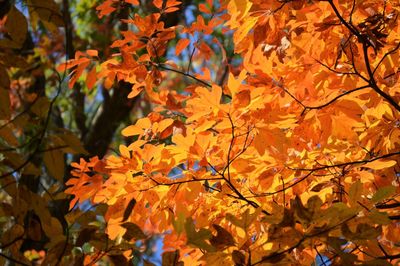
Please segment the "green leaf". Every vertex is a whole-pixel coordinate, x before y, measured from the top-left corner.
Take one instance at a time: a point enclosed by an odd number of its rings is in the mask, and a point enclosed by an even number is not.
[[[132,240],[133,239],[142,239],[146,238],[146,236],[139,226],[133,223],[128,222],[128,223],[121,224],[123,225],[121,226],[127,229],[127,230],[123,236],[124,239],[128,241]]]
[[[376,203],[388,198],[390,196],[394,194],[396,189],[394,186],[386,186],[381,188],[373,195],[373,196],[371,200],[374,203]]]
[[[211,252],[215,250],[216,249],[205,241],[208,240],[213,236],[209,230],[202,228],[198,231],[196,231],[192,218],[188,218],[186,221],[185,225],[185,229],[187,236],[187,244],[190,244],[198,248],[204,249],[205,250]]]
[[[388,224],[392,221],[389,218],[387,213],[385,212],[380,212],[376,210],[372,210],[371,212],[368,212],[368,216],[367,217],[375,224],[379,224],[383,225]]]
[[[183,212],[178,212],[176,219],[175,221],[175,219],[172,221],[174,228],[176,232],[176,233],[180,234],[184,231],[185,227],[185,220],[186,218]]]
[[[350,229],[346,223],[344,223],[341,227],[342,232],[345,237],[352,240],[369,240],[377,238],[382,232],[382,230],[380,226],[376,228],[368,224],[363,223],[357,225],[356,232],[353,233]]]
[[[239,219],[235,216],[229,213],[226,215],[226,219],[230,221],[233,224],[244,229],[245,230],[253,223],[258,216],[260,214],[261,210],[259,207],[254,213],[250,214],[250,210],[248,209],[243,213],[241,219]]]
[[[320,225],[333,226],[346,220],[358,214],[360,210],[358,206],[352,207],[350,207],[345,204],[341,202],[337,202],[339,203],[335,203],[330,207],[326,209],[322,210],[321,210],[319,215],[315,215],[313,222],[318,224]]]
[[[89,243],[84,243],[83,247],[82,248],[83,252],[86,254],[91,254],[89,253],[93,252],[93,246]]]

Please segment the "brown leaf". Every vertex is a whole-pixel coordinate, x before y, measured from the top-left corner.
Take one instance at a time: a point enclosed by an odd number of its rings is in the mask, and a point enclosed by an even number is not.
[[[29,221],[27,229],[27,234],[29,238],[35,241],[40,241],[42,237],[42,228],[41,224],[40,219],[38,216],[34,215],[33,216],[29,216]]]
[[[232,258],[235,263],[235,265],[240,266],[245,264],[245,255],[241,252],[237,250],[234,250],[232,253]]]
[[[78,237],[76,241],[76,246],[82,246],[84,243],[89,241],[97,230],[95,227],[86,227],[81,230]]]
[[[213,224],[213,226],[217,232],[217,235],[212,237],[210,240],[210,243],[215,247],[220,250],[222,250],[226,248],[227,247],[236,245],[235,244],[235,242],[232,236],[227,230],[220,226],[215,224]]]
[[[142,239],[146,238],[146,236],[139,226],[133,223],[126,223],[121,226],[127,229],[127,230],[123,236],[123,237],[125,240],[129,241],[133,239]]]
[[[10,99],[8,90],[5,89],[0,86],[0,120],[4,120],[9,119],[10,115]],[[1,76],[1,72],[0,74]]]
[[[11,38],[12,42],[3,42],[9,40],[1,40],[5,45],[10,47],[13,48],[20,48],[23,44],[25,40],[27,35],[28,25],[25,16],[14,6],[13,6],[7,16],[7,20],[5,24],[5,27],[8,33]],[[1,43],[0,43],[1,46],[3,44]]]
[[[179,250],[174,250],[176,251],[168,252],[164,252],[162,255],[162,266],[178,266],[182,265],[183,266],[183,262],[181,262],[179,261],[180,253],[179,255]]]
[[[136,200],[134,199],[135,198],[131,199],[126,208],[124,211],[123,218],[123,222],[127,220],[131,214],[133,209],[134,208],[136,204]]]

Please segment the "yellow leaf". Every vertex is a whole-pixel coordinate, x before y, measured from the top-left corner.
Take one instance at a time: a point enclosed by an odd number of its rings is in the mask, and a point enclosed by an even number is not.
[[[394,160],[384,161],[380,160],[376,160],[371,162],[370,162],[362,166],[362,167],[371,168],[369,169],[379,170],[391,167],[397,164],[398,163]]]
[[[234,1],[229,1],[228,8],[228,13],[233,16],[237,16],[236,19],[239,20],[247,15],[252,5],[252,3],[247,0],[232,0]]]
[[[136,123],[136,125],[131,125],[122,130],[122,132],[121,132],[123,136],[130,136],[139,135],[143,133],[145,131],[143,130],[151,127],[151,123],[150,119],[146,117],[146,118],[139,119]]]
[[[129,149],[124,145],[120,145],[119,148],[121,155],[126,158],[130,158],[131,157]]]
[[[175,121],[172,119],[168,118],[163,120],[158,123],[158,127],[157,132],[161,132],[163,131],[173,123]]]
[[[228,88],[231,93],[232,98],[237,92],[241,84],[246,77],[247,73],[247,71],[246,70],[242,70],[239,75],[238,79],[236,79],[232,73],[229,73],[228,80]]]
[[[253,28],[257,21],[257,18],[254,17],[250,17],[246,19],[235,32],[234,35],[234,39],[235,43],[239,43],[245,38],[249,31]]]
[[[234,265],[234,264],[231,257],[230,258],[229,254],[222,252],[214,252],[210,253],[207,253],[203,255],[200,259],[206,262],[206,265],[213,266],[229,266]]]

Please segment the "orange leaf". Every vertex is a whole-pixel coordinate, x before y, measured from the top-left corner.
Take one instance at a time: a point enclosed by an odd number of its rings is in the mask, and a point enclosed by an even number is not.
[[[133,5],[139,5],[139,3],[140,5],[139,0],[125,0],[125,2]]]
[[[92,89],[94,85],[96,82],[96,67],[94,66],[88,73],[86,79],[86,85],[88,89]]]
[[[136,83],[138,84],[134,84],[132,88],[132,91],[128,94],[128,98],[133,98],[137,96],[143,89],[143,85],[140,83],[141,84]]]
[[[164,0],[154,0],[153,3],[153,5],[159,9],[162,9],[163,1]]]
[[[98,57],[98,51],[93,49],[90,49],[85,52],[90,56],[94,57]]]
[[[177,43],[175,50],[175,54],[178,56],[190,43],[190,40],[186,39],[185,37],[184,39],[180,39]]]
[[[99,18],[101,18],[106,15],[108,15],[116,10],[116,9],[117,8],[113,7],[114,1],[111,0],[107,0],[100,5],[96,7],[96,10],[99,11],[99,15],[98,13]]]

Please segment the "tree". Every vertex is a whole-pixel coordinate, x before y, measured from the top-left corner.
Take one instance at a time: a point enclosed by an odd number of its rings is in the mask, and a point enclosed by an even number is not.
[[[57,66],[61,76],[69,70],[69,91],[64,92],[61,78],[55,78],[53,97],[41,111],[25,107],[30,127],[9,117],[14,110],[7,106],[0,109],[9,131],[1,135],[12,150],[5,153],[5,172],[0,176],[4,195],[2,214],[8,227],[1,248],[3,258],[28,264],[40,250],[44,250],[45,263],[92,264],[102,261],[122,265],[138,259],[155,235],[162,238],[162,265],[298,265],[358,264],[391,265],[399,262],[399,148],[400,139],[399,70],[400,27],[398,20],[400,6],[397,1],[263,1],[259,0],[191,1],[183,4],[179,1],[106,0],[97,5],[98,16],[104,23],[89,21],[103,30],[107,40],[95,39],[74,54],[71,17],[65,2],[59,24],[53,14],[58,14],[49,4],[33,11],[46,27],[65,26],[66,50],[70,60]],[[27,32],[19,28],[25,16],[9,4],[5,23],[7,56],[23,51]],[[56,124],[58,96],[70,93],[73,98],[74,125],[87,152],[82,151],[73,133],[58,134],[63,125]],[[102,110],[93,123],[85,121],[85,100],[93,89],[103,94]],[[115,143],[120,143],[118,154],[107,154],[114,132],[132,111],[138,120],[122,129],[122,138],[116,137]],[[69,169],[61,174],[60,158],[73,151],[77,154]],[[44,207],[50,205],[57,208],[69,202],[70,212],[50,213]],[[15,78],[14,68],[20,68],[21,74],[30,71],[12,61],[5,70]],[[27,143],[29,154],[26,160],[17,160],[24,150],[20,143]],[[29,209],[25,204],[33,199],[39,202]],[[46,64],[53,66],[63,59],[59,57]],[[18,206],[15,213],[6,212],[11,205]],[[12,92],[3,90],[2,102]],[[40,249],[32,244],[32,240],[41,243]],[[2,88],[12,87],[2,81]],[[119,37],[112,39],[114,29]]]

